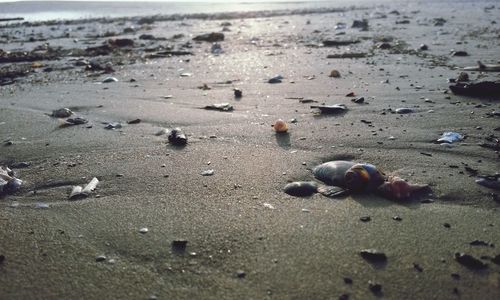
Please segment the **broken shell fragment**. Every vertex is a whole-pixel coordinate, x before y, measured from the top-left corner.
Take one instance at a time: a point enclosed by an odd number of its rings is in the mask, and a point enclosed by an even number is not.
[[[0,166],[0,195],[8,194],[12,194],[18,191],[22,185],[22,181],[19,179],[14,177],[14,174],[9,168]]]
[[[107,77],[101,81],[103,82],[101,83],[107,83],[118,82],[118,79],[114,77]]]
[[[312,181],[300,181],[298,182],[294,182],[287,184],[284,188],[284,192],[289,195],[293,196],[302,197],[309,196],[313,194],[318,192],[318,184]]]
[[[326,114],[336,114],[345,112],[347,109],[345,105],[343,104],[337,104],[333,105],[313,105],[309,107],[319,109],[321,113]]]
[[[387,181],[378,187],[377,191],[381,193],[385,197],[391,199],[400,200],[404,200],[409,198],[416,193],[424,191],[430,188],[429,186],[424,184],[412,184],[396,176],[390,176]]]
[[[209,110],[230,111],[234,111],[232,110],[234,109],[232,105],[228,103],[215,103],[217,104],[208,105],[204,107],[204,109]]]
[[[99,180],[95,177],[83,188],[80,186],[74,186],[70,194],[69,199],[83,198],[88,197],[91,193],[96,187],[99,182]]]
[[[53,110],[51,116],[57,118],[66,118],[72,115],[73,113],[70,109],[66,108],[59,108],[61,109]]]
[[[79,125],[88,123],[88,120],[80,117],[73,117],[75,118],[70,118],[66,119],[62,125],[60,126],[68,126]]]
[[[186,135],[182,132],[180,128],[173,128],[175,129],[171,130],[168,136],[168,140],[171,144],[180,146],[188,144],[187,143],[187,139]]]
[[[284,121],[282,119],[278,119],[275,123],[273,126],[272,124],[272,126],[277,133],[286,133],[288,130],[288,124]]]

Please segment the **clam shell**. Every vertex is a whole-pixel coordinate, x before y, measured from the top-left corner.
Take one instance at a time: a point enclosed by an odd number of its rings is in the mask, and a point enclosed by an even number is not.
[[[318,192],[318,184],[312,181],[302,181],[300,182],[294,182],[287,184],[284,188],[284,192],[292,196],[302,197],[309,196],[313,194]]]
[[[284,121],[282,119],[278,119],[273,126],[274,130],[278,133],[284,133],[288,131],[288,124]]]
[[[319,180],[327,184],[336,186],[345,187],[345,174],[350,168],[356,164],[356,163],[348,161],[342,161],[333,161],[327,162],[315,167],[313,170],[313,175]]]
[[[385,182],[385,177],[375,166],[371,164],[364,163],[362,164],[356,164],[346,171],[345,175],[345,179],[346,187],[354,191],[359,191],[374,190]]]

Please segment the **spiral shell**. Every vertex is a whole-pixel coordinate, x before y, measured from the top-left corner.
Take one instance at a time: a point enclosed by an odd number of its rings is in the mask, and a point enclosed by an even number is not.
[[[356,164],[346,171],[345,176],[345,184],[348,189],[355,191],[359,191],[374,190],[385,182],[385,176],[373,165],[364,163],[362,164]]]
[[[273,126],[274,130],[278,133],[284,133],[288,131],[288,124],[284,121],[282,119],[278,119]]]

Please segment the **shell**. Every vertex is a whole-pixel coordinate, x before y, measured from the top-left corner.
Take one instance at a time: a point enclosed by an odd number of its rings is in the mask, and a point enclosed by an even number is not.
[[[175,145],[182,146],[187,144],[187,139],[186,135],[182,132],[180,128],[173,128],[175,129],[171,130],[169,135],[168,136],[168,140],[171,144]]]
[[[381,193],[384,197],[392,199],[401,200],[408,199],[414,194],[425,190],[429,188],[429,185],[416,184],[412,184],[407,182],[399,177],[395,176],[390,176],[387,181],[378,187],[377,191]]]
[[[287,184],[284,188],[284,192],[292,196],[302,197],[311,195],[318,192],[318,186],[315,182],[311,181],[303,181],[299,182],[294,182]]]
[[[284,121],[282,119],[278,119],[273,126],[274,130],[278,133],[284,133],[288,131],[288,124]]]
[[[329,185],[344,187],[346,186],[345,181],[345,174],[350,168],[356,164],[356,163],[348,161],[344,161],[338,160],[340,161],[333,161],[327,162],[315,167],[313,170],[313,175],[319,180]]]
[[[359,191],[374,190],[385,182],[385,176],[373,165],[364,163],[362,164],[356,164],[349,169],[345,173],[345,184],[348,189],[355,191]]]
[[[330,77],[337,78],[341,77],[340,73],[339,71],[334,69],[335,70],[332,70],[329,76]]]
[[[59,108],[61,109],[53,110],[51,116],[57,118],[65,118],[70,117],[73,113],[70,109],[66,108]]]

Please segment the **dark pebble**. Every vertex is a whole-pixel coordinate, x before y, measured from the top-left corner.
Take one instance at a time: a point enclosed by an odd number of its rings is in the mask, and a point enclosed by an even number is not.
[[[394,216],[392,219],[396,221],[402,221],[402,218],[398,216]]]
[[[449,223],[445,223],[442,225],[446,228],[451,228],[451,225]]]
[[[236,270],[236,276],[239,278],[244,278],[246,277],[246,273],[242,270],[238,270],[237,272]]]
[[[234,91],[234,96],[237,98],[241,98],[242,96],[242,90],[241,90],[237,88],[235,88]]]
[[[465,51],[454,51],[453,53],[452,51],[452,56],[468,56],[469,54]]]
[[[480,240],[475,240],[469,243],[469,244],[473,246],[487,246],[494,247],[494,244],[484,241]]]
[[[26,168],[30,166],[32,164],[28,162],[16,162],[18,163],[14,163],[9,167],[14,168]]]
[[[368,222],[371,221],[371,217],[369,216],[362,216],[364,217],[360,217],[360,221],[364,222]]]
[[[452,273],[451,276],[453,279],[458,280],[461,278],[460,274],[456,273]]]
[[[489,266],[478,259],[468,254],[460,253],[455,253],[455,260],[461,264],[471,269],[478,270],[484,269],[488,267]]]
[[[382,290],[382,285],[378,283],[370,281],[369,282],[369,287],[370,291],[371,291],[375,294],[377,294],[381,292]]]
[[[365,100],[364,97],[357,97],[359,98],[355,98],[351,100],[352,102],[357,103],[359,104],[364,103]]]
[[[0,264],[2,264],[5,260],[5,256],[4,255],[0,255]]]
[[[348,300],[349,298],[349,294],[343,294],[341,295],[340,295],[338,299],[341,300]]]
[[[348,284],[352,284],[353,282],[353,280],[352,279],[348,277],[344,277],[344,279],[343,277],[344,283]]]
[[[176,240],[172,241],[172,250],[175,252],[180,253],[185,251],[188,241],[186,240]]]
[[[361,251],[360,250],[360,255],[366,260],[372,263],[380,263],[385,262],[387,261],[387,257],[384,253],[374,249],[366,249]]]
[[[106,260],[106,256],[102,255],[100,255],[96,257],[95,260],[97,262],[101,262]]]
[[[500,265],[500,254],[499,254],[495,256],[491,261],[496,264],[499,265]]]
[[[417,263],[413,263],[413,266],[415,270],[419,272],[423,272],[423,268],[418,264]]]
[[[126,122],[129,124],[139,124],[141,121],[141,119],[135,119],[130,121]]]

